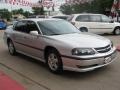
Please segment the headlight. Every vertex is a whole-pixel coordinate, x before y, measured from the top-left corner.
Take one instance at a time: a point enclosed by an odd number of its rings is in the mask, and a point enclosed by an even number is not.
[[[82,56],[89,55],[94,55],[95,53],[93,49],[89,48],[76,48],[72,50],[72,55]]]

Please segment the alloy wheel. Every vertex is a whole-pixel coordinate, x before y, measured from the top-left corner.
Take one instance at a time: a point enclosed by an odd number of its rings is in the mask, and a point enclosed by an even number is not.
[[[118,28],[116,29],[115,30],[115,35],[120,35],[120,29]]]
[[[48,59],[48,63],[49,67],[52,71],[56,71],[58,68],[58,60],[57,56],[53,53],[51,53],[50,55],[49,53]]]

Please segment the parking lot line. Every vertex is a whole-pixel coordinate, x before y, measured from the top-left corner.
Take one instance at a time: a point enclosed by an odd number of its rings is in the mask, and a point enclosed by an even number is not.
[[[0,72],[0,90],[25,90],[25,88],[14,80],[12,79],[1,71]]]

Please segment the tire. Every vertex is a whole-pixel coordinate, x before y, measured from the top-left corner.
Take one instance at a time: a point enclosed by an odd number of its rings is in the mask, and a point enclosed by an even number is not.
[[[13,43],[11,40],[8,42],[8,49],[10,54],[12,55],[16,55],[16,51]]]
[[[120,28],[116,27],[118,28],[115,28],[114,33],[113,31],[114,35],[120,35]]]
[[[79,30],[82,32],[88,32],[88,29],[85,27],[81,27]]]
[[[60,56],[60,54],[55,50],[53,49],[48,51],[46,56],[47,64],[48,67],[50,71],[57,74],[57,73],[61,73],[63,71],[63,67],[62,60]]]

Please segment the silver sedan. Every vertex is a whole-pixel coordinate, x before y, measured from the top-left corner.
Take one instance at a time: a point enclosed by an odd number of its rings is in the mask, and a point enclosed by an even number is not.
[[[112,42],[108,39],[97,35],[86,33],[81,33],[78,29],[68,22],[63,20],[55,19],[27,19],[19,21],[13,26],[8,27],[4,33],[4,40],[8,47],[9,51],[11,55],[15,55],[17,53],[21,53],[41,61],[47,64],[50,71],[55,72],[53,73],[58,73],[64,70],[68,70],[82,72],[90,71],[107,65],[109,64],[115,59],[116,55],[116,48],[114,47]]]

